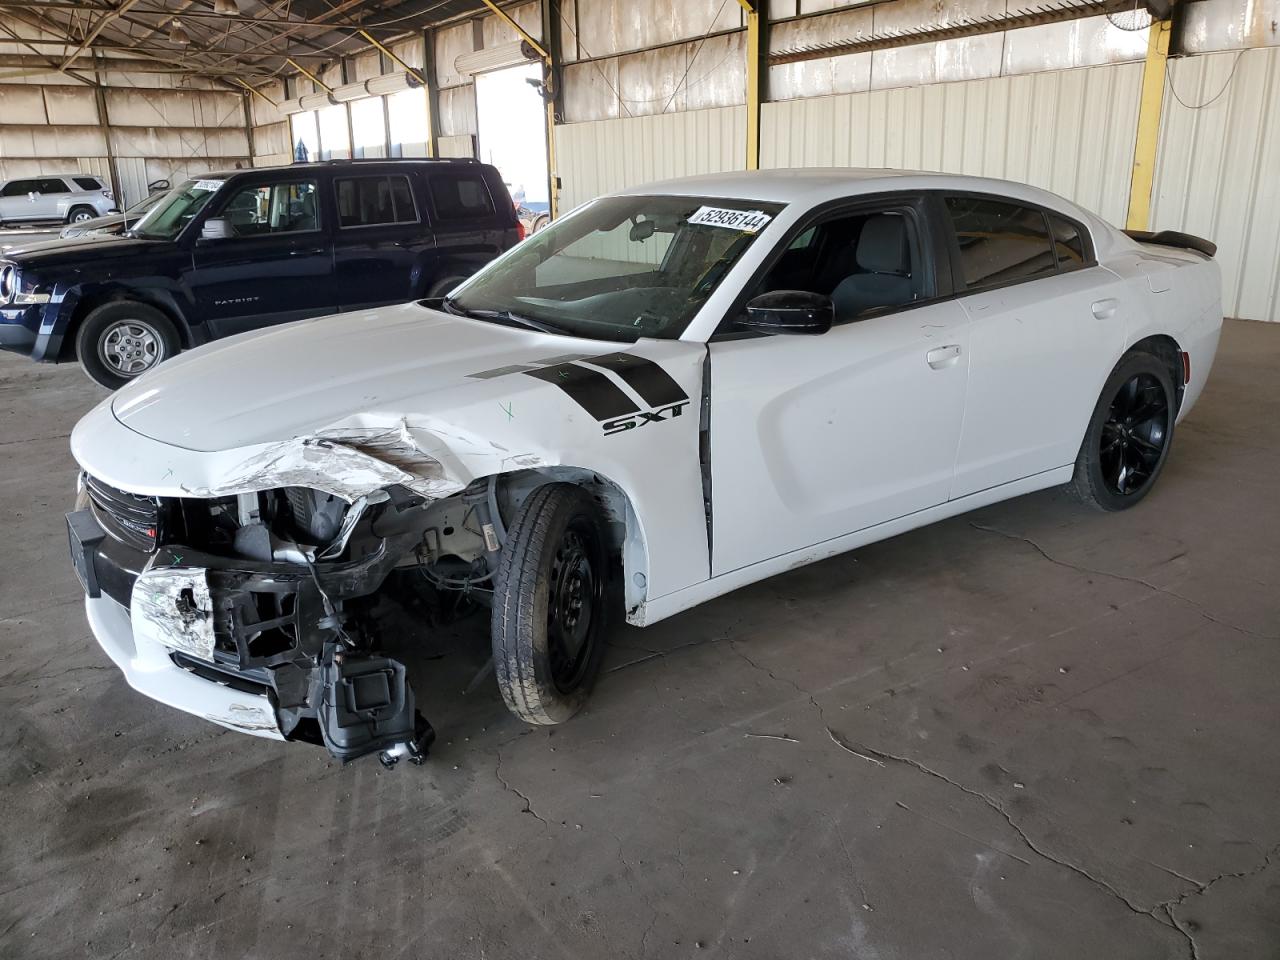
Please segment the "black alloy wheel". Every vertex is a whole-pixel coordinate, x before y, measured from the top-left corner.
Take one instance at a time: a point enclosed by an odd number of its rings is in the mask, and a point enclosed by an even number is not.
[[[1137,492],[1151,480],[1163,457],[1169,435],[1169,402],[1162,384],[1150,373],[1138,373],[1126,380],[1111,402],[1109,418],[1102,425],[1100,455],[1103,475],[1110,490],[1119,496],[1127,496]]]

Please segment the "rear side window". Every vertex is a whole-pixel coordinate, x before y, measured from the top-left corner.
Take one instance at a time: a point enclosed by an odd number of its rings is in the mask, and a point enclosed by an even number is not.
[[[1048,218],[1059,270],[1063,271],[1079,269],[1087,265],[1083,241],[1078,227],[1073,223],[1050,212]]]
[[[996,285],[1051,275],[1057,272],[1057,263],[1048,232],[1044,213],[1038,209],[986,198],[948,197],[945,201],[959,247],[963,279],[968,288]]]
[[[432,173],[430,180],[430,187],[436,213],[440,220],[456,220],[492,217],[496,211],[487,186],[481,174],[468,172],[450,173]]]
[[[24,196],[37,190],[37,181],[33,180],[15,180],[5,185],[0,195],[8,197],[15,196]]]
[[[418,221],[408,179],[404,176],[370,176],[336,180],[336,187],[340,226],[344,228],[397,223],[409,223]]]
[[[74,182],[80,189],[88,191],[95,191],[103,189],[103,184],[97,179],[90,177],[74,177]]]
[[[42,194],[60,194],[70,192],[66,182],[60,178],[43,178],[38,181],[37,191]]]

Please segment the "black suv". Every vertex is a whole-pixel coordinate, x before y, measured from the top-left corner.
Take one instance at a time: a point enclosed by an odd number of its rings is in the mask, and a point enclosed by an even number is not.
[[[331,161],[216,173],[188,181],[173,189],[124,235],[49,241],[9,250],[0,261],[0,346],[50,363],[78,358],[89,377],[114,390],[179,351],[221,337],[287,321],[440,295],[523,238],[523,231],[502,178],[494,167],[469,160]]]

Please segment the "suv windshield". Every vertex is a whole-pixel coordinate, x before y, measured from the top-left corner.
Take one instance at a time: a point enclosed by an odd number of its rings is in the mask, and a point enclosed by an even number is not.
[[[511,254],[476,275],[456,297],[445,300],[446,309],[484,319],[494,319],[577,336],[631,342],[643,337],[676,339],[759,232],[781,209],[783,205],[741,200],[663,196],[630,196],[601,199],[524,241]]]
[[[200,211],[222,185],[224,180],[188,180],[165,194],[142,219],[137,222],[129,232],[131,236],[159,240],[174,240],[181,231]]]

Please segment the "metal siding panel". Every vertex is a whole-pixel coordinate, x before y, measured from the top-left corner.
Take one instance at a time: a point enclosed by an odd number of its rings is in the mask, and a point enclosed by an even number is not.
[[[1280,48],[1261,48],[1244,52],[1196,56],[1170,61],[1169,80],[1176,97],[1167,86],[1152,202],[1151,229],[1174,229],[1204,236],[1218,244],[1217,258],[1223,270],[1223,305],[1226,316],[1280,322],[1280,286],[1276,265],[1280,260],[1280,189],[1273,172],[1280,168]]]

